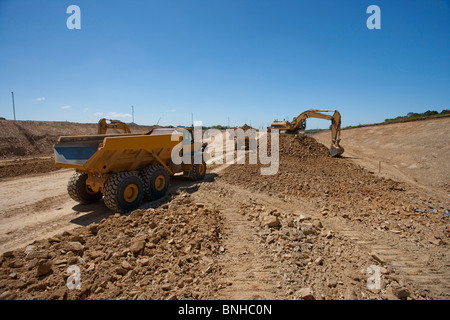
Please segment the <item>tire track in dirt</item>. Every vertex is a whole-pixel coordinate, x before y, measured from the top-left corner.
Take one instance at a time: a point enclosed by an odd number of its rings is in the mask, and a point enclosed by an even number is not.
[[[194,197],[201,201],[217,206],[223,214],[224,224],[223,244],[225,251],[219,262],[222,269],[224,278],[230,285],[220,291],[217,299],[285,299],[280,289],[284,271],[275,263],[271,262],[271,253],[261,246],[260,237],[257,233],[254,221],[249,221],[246,217],[239,213],[239,204],[249,198],[253,199],[265,206],[266,211],[276,210],[283,212],[298,212],[307,214],[311,219],[320,219],[325,229],[345,238],[364,253],[364,256],[380,267],[391,268],[395,271],[395,275],[388,275],[387,278],[407,284],[416,289],[418,296],[422,295],[434,299],[448,299],[450,286],[449,253],[444,247],[439,253],[431,253],[428,246],[388,231],[371,230],[370,226],[340,217],[326,217],[316,205],[290,197],[270,196],[264,193],[255,193],[248,189],[215,180],[215,186],[220,190],[226,190],[226,197],[214,191],[194,193]],[[447,261],[446,267],[442,267],[442,261]],[[388,297],[394,297],[390,291]],[[331,251],[339,251],[338,247]]]
[[[260,238],[254,227],[254,222],[248,220],[239,213],[238,202],[228,198],[218,197],[214,192],[212,197],[208,197],[199,195],[193,195],[200,200],[205,201],[209,204],[213,204],[221,210],[224,225],[222,238],[222,242],[224,249],[224,254],[220,257],[218,262],[222,270],[223,276],[222,281],[226,282],[228,286],[221,290],[218,299],[233,300],[271,300],[279,298],[275,284],[280,281],[276,266],[268,264],[270,255],[262,249],[259,243]]]
[[[269,256],[262,251],[258,243],[259,238],[255,233],[252,222],[246,221],[242,215],[238,214],[236,208],[228,208],[222,211],[225,225],[223,242],[226,252],[219,261],[225,277],[230,281],[231,286],[226,287],[221,293],[220,299],[231,300],[272,300],[277,298],[275,284],[277,280],[276,268],[268,269],[265,262]]]
[[[390,235],[386,232],[378,231],[379,235],[369,236],[370,230],[355,229],[354,226],[350,227],[341,221],[340,223],[334,223],[333,225],[339,232],[367,249],[368,254],[374,254],[382,261],[380,265],[389,265],[403,277],[404,281],[412,283],[425,293],[430,292],[436,298],[448,299],[450,286],[450,274],[449,270],[450,262],[450,255],[448,251],[444,249],[437,253],[431,253],[427,246],[420,244],[420,242],[414,243],[409,240],[403,239],[398,235]],[[447,261],[445,268],[434,265],[433,260],[437,258],[441,263]]]
[[[219,260],[220,267],[223,271],[224,281],[229,285],[221,290],[217,298],[227,300],[270,300],[279,299],[280,297],[277,293],[277,288],[275,284],[280,281],[280,276],[275,265],[268,266],[266,262],[270,260],[270,255],[262,249],[259,243],[260,238],[254,227],[254,222],[249,221],[239,213],[238,201],[220,196],[220,194],[214,193],[207,195],[203,192],[193,195],[200,201],[206,201],[211,204],[220,208],[223,215],[224,225],[223,245],[225,251]],[[218,174],[233,164],[222,164],[214,167],[209,172],[215,175]],[[241,158],[235,157],[236,164]],[[249,152],[245,152],[242,157],[246,157]],[[242,193],[248,196],[248,192]]]
[[[62,203],[70,199],[66,193],[61,195],[53,196],[49,197],[39,200],[32,204],[21,206],[15,208],[11,208],[3,211],[0,211],[0,215],[3,219],[7,219],[13,217],[17,219],[23,219],[25,214],[25,216],[35,214],[39,212],[45,211],[53,207],[57,206]]]
[[[0,195],[2,199],[0,206],[0,253],[27,245],[35,240],[43,239],[58,233],[69,230],[78,226],[100,221],[100,220],[112,213],[104,205],[102,201],[98,203],[88,206],[79,205],[68,196],[66,185],[74,170],[61,170],[48,173],[28,175],[12,178],[8,178],[0,182]]]

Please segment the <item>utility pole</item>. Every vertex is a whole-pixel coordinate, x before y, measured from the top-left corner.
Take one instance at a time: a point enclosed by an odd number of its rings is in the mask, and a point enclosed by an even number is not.
[[[131,106],[132,110],[132,121],[134,125],[134,106],[133,105]]]
[[[194,120],[193,116],[193,112],[191,112],[191,126],[194,127],[194,121],[193,118]]]
[[[11,92],[12,96],[13,109],[14,119],[15,120],[16,120],[15,109],[14,94],[14,92]]]
[[[230,128],[229,116],[228,119],[228,128]]]

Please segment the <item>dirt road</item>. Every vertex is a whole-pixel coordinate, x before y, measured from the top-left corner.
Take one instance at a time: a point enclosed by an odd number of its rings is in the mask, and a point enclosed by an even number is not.
[[[0,185],[0,196],[2,200],[0,204],[0,251],[2,252],[24,246],[38,239],[42,239],[81,225],[87,225],[93,222],[98,222],[112,213],[101,202],[88,207],[81,206],[68,196],[66,189],[68,179],[74,171],[65,169],[48,173],[21,176],[17,178],[3,179]]]

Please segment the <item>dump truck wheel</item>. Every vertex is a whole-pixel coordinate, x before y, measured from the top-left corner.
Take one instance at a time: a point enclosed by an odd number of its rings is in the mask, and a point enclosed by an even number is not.
[[[137,174],[130,172],[120,172],[109,177],[105,183],[104,188],[104,202],[112,211],[123,213],[137,209],[141,203],[144,195],[144,185],[141,179]]]
[[[159,199],[165,195],[169,187],[170,181],[170,177],[168,171],[164,167],[160,166],[150,166],[143,169],[141,173],[142,178],[144,183],[145,197],[152,200],[156,200]]]
[[[201,164],[193,164],[192,169],[192,170],[184,172],[184,176],[189,178],[193,180],[202,180],[204,177],[206,173],[206,164],[203,160]]]
[[[68,183],[67,188],[69,196],[74,200],[82,204],[87,204],[96,202],[102,198],[102,192],[95,192],[90,189],[86,184],[86,180],[89,176],[85,173],[81,173],[75,172],[69,180]]]

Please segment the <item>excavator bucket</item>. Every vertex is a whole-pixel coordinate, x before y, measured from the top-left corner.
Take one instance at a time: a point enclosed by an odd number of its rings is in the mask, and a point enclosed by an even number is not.
[[[340,146],[331,145],[330,150],[330,155],[333,157],[337,157],[343,154],[344,152],[344,148]]]

